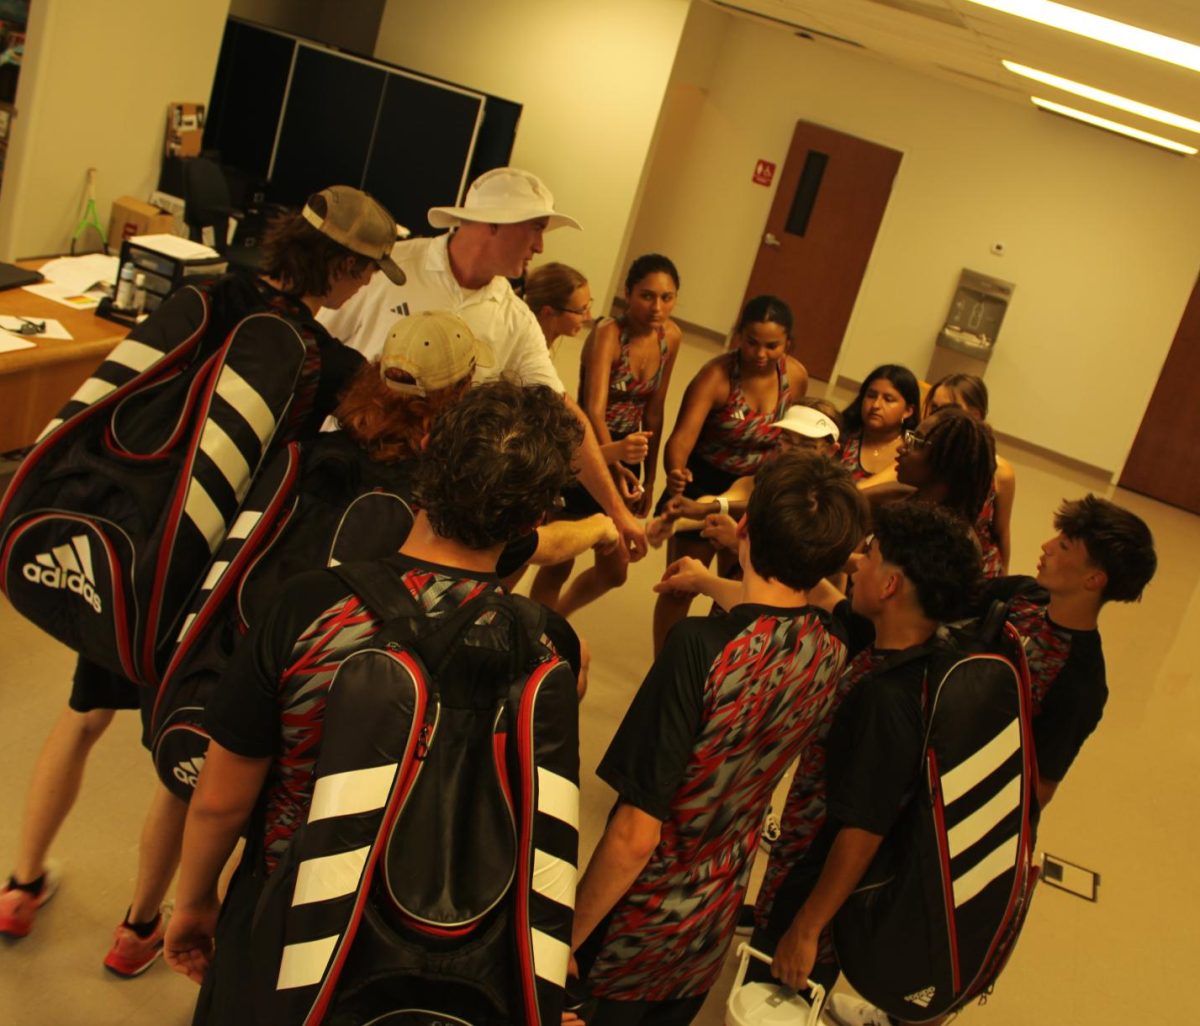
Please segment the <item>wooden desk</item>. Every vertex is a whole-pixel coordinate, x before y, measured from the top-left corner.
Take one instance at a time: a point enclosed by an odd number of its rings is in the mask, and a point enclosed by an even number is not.
[[[93,311],[80,311],[35,295],[19,288],[0,291],[0,314],[25,316],[32,319],[55,318],[74,336],[71,340],[43,339],[39,336],[22,336],[35,344],[33,348],[0,353],[0,454],[22,448],[33,443],[46,424],[130,329],[94,315]],[[20,266],[37,269],[44,261],[22,261]]]

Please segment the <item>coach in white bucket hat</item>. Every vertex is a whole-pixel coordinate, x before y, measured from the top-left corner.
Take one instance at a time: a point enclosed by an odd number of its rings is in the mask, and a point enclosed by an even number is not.
[[[580,224],[568,215],[555,211],[553,194],[536,175],[516,168],[502,167],[487,172],[471,183],[463,206],[432,207],[428,212],[428,221],[435,228],[450,228],[465,222],[496,224],[509,224],[547,218],[546,231],[565,226],[580,229]]]
[[[495,356],[492,367],[477,367],[474,378],[477,383],[503,376],[524,385],[545,384],[560,395],[584,428],[584,440],[579,453],[579,480],[613,520],[632,559],[642,558],[646,550],[645,529],[627,508],[603,459],[593,429],[574,398],[565,392],[534,314],[513,291],[508,280],[522,276],[531,258],[543,251],[543,233],[559,227],[581,228],[577,220],[554,209],[554,195],[535,174],[506,166],[486,172],[472,183],[461,206],[434,206],[427,214],[432,227],[454,229],[437,237],[404,240],[394,245],[391,256],[406,277],[405,285],[395,285],[380,274],[337,311],[322,311],[317,317],[333,335],[372,359],[378,356],[397,316],[408,316],[431,310],[446,310],[460,317]]]

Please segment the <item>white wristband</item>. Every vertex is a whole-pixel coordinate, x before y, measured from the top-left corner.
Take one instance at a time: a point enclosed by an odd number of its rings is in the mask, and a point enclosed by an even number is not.
[[[730,506],[728,498],[722,497],[718,497],[717,500],[719,513],[723,515],[728,515]]]

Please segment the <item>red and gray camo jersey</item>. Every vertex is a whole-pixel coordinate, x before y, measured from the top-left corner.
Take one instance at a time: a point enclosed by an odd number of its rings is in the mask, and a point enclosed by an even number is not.
[[[828,719],[847,652],[843,643],[828,632],[818,613],[807,612],[798,616],[760,615],[725,644],[710,667],[703,689],[703,717],[692,751],[655,853],[611,916],[602,948],[588,976],[594,994],[618,1000],[664,1000],[705,994],[718,979],[745,893],[763,815],[771,794],[786,769]]]

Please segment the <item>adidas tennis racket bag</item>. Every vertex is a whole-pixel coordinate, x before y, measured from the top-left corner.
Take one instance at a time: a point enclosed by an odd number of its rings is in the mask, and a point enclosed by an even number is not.
[[[255,999],[255,1021],[275,1024],[364,1023],[556,1026],[560,1021],[576,880],[578,780],[577,698],[571,669],[539,644],[545,610],[523,599],[492,593],[471,600],[455,612],[436,618],[409,610],[395,593],[377,594],[369,563],[335,570],[386,621],[366,647],[344,658],[329,687],[311,808],[258,901],[252,942],[252,978],[264,984]]]
[[[303,443],[290,443],[272,458],[256,480],[183,621],[152,712],[151,750],[160,781],[181,800],[189,801],[209,743],[203,722],[205,708],[238,643],[273,603],[280,587],[298,573],[344,563],[378,559],[398,552],[412,525],[412,511],[402,496],[404,471],[371,462],[363,450],[340,431]]]
[[[231,525],[292,398],[306,356],[306,344],[294,325],[274,314],[252,313],[227,332],[212,321],[208,292],[190,285],[175,293],[118,345],[46,428],[16,473],[0,507],[0,586],[18,612],[78,653],[130,679],[156,687],[182,615]]]
[[[926,728],[923,759],[913,796],[858,887],[834,918],[833,933],[839,964],[851,984],[871,1003],[904,1022],[925,1022],[953,1012],[991,986],[1010,953],[1026,914],[1035,876],[1032,864],[1036,810],[1036,779],[1028,671],[1019,636],[1003,619],[1004,605],[998,602],[982,628],[955,630],[947,643],[905,655],[907,659],[930,653],[925,682]]]

